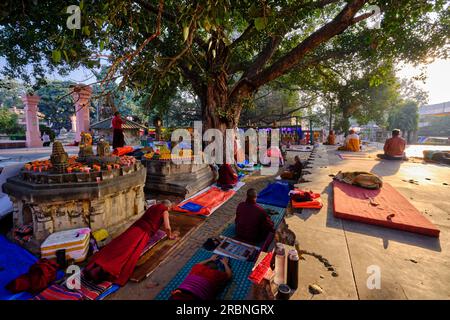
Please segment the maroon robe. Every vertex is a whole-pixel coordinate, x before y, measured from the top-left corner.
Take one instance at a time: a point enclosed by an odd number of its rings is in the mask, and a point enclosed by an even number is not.
[[[266,239],[269,234],[275,232],[273,223],[270,217],[263,208],[254,201],[247,199],[246,201],[239,204],[237,208],[235,222],[237,239],[253,244],[256,244]]]
[[[230,164],[224,164],[220,166],[218,173],[219,173],[219,177],[216,183],[220,186],[228,186],[232,187],[236,185],[238,183],[238,179],[237,175],[234,171]]]
[[[109,275],[109,280],[119,285],[123,286],[128,280],[132,274],[139,258],[144,248],[150,239],[162,225],[163,221],[163,213],[169,209],[164,204],[158,204],[152,206],[145,212],[143,216],[132,225],[123,233],[112,241],[93,256],[86,268],[88,270],[99,267]]]

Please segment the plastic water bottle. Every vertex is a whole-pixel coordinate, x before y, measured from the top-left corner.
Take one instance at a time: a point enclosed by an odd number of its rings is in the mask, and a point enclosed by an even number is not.
[[[275,276],[274,281],[276,285],[284,284],[286,283],[285,278],[286,280],[285,272],[286,258],[286,254],[284,245],[281,243],[277,243],[275,251]]]

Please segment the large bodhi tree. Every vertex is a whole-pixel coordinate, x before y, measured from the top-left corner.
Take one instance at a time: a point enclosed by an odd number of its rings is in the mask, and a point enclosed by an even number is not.
[[[143,0],[125,1],[115,0],[93,1],[82,0],[79,4],[81,11],[81,30],[68,30],[66,9],[74,0],[24,0],[19,3],[14,0],[6,0],[0,6],[0,55],[5,57],[8,63],[4,71],[9,75],[22,75],[28,81],[30,65],[35,76],[43,75],[46,68],[57,69],[62,72],[84,65],[90,67],[98,66],[101,59],[108,59],[112,66],[105,82],[115,80],[119,75],[122,88],[131,87],[143,94],[146,108],[165,108],[179,89],[193,90],[200,102],[204,126],[222,129],[236,127],[244,107],[251,102],[259,88],[292,72],[302,72],[331,58],[347,60],[350,64],[354,57],[359,55],[369,59],[382,59],[387,57],[410,62],[421,62],[428,58],[446,54],[448,30],[448,1],[364,0],[179,0]],[[369,29],[363,21],[376,13],[368,5],[377,5],[382,11],[381,29]]]

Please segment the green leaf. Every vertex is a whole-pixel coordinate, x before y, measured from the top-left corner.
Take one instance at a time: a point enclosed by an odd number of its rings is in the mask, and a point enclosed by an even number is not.
[[[84,6],[84,0],[81,0],[79,6],[80,10],[83,10]]]
[[[54,50],[52,53],[52,58],[55,63],[59,63],[61,59],[61,51],[59,50]]]
[[[90,36],[90,31],[89,26],[84,26],[82,29],[82,34],[85,34],[86,36]]]
[[[183,29],[183,35],[184,41],[186,41],[189,35],[189,26],[185,26]]]
[[[259,18],[255,18],[254,22],[255,24],[255,28],[259,31],[263,30],[267,25],[267,18],[265,17],[257,17]]]

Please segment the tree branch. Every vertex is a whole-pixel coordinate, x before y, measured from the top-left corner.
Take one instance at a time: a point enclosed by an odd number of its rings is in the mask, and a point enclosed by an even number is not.
[[[352,2],[348,3],[340,13],[330,22],[326,24],[312,34],[296,47],[288,53],[275,62],[271,66],[252,78],[247,80],[255,87],[259,87],[285,74],[297,64],[310,52],[326,41],[346,30],[353,22],[354,17],[357,13],[368,0],[353,0]]]

